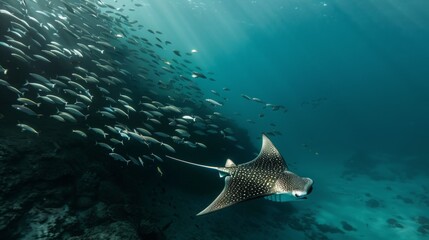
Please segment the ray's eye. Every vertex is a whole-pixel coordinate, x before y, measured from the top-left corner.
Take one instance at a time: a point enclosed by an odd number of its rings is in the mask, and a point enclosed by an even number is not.
[[[313,190],[313,186],[310,186],[307,191],[307,195],[311,193]]]

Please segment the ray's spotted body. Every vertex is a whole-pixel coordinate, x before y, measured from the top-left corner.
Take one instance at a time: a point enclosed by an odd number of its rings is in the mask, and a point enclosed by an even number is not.
[[[212,169],[219,171],[220,176],[225,178],[225,185],[223,190],[215,200],[206,208],[196,215],[201,215],[213,212],[243,201],[261,197],[274,201],[292,201],[305,199],[312,192],[313,186],[313,180],[309,178],[301,177],[288,170],[287,165],[280,153],[268,138],[263,134],[262,141],[262,147],[260,152],[256,158],[249,162],[237,165],[233,163],[229,158],[226,162],[225,167],[216,167],[203,165],[189,162],[169,156],[165,157],[178,161],[197,166]]]

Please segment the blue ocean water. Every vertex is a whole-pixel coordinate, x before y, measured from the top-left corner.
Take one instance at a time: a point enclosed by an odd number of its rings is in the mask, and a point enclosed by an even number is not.
[[[233,93],[224,93],[228,100],[225,108],[231,116],[235,112],[241,112],[244,118],[256,118],[262,109],[240,98],[240,94],[247,94],[269,102],[287,105],[291,114],[270,116],[258,122],[256,126],[250,126],[253,136],[267,130],[266,122],[275,121],[286,134],[281,140],[294,142],[312,139],[325,147],[334,148],[363,148],[373,150],[408,153],[421,152],[427,144],[428,100],[427,94],[428,58],[428,7],[426,1],[391,1],[387,2],[365,1],[353,2],[331,1],[176,1],[159,3],[148,0],[145,10],[149,12],[140,18],[163,30],[186,48],[199,50],[198,63],[215,73],[216,82],[199,82],[206,90],[230,87]],[[327,98],[319,106],[301,105],[319,98]]]
[[[429,2],[421,0],[390,1],[236,0],[107,0],[103,1],[81,0],[58,2],[21,0],[0,2],[0,31],[1,71],[0,146],[1,200],[6,203],[0,209],[0,238],[9,239],[426,239],[429,235],[429,162]],[[229,157],[237,164],[248,162],[259,153],[262,133],[267,135],[284,158],[291,171],[314,180],[313,190],[306,200],[283,203],[257,199],[240,203],[205,216],[194,217],[222,191],[224,181],[212,172],[174,162],[164,155],[173,155],[194,163],[222,166]],[[25,85],[26,81],[44,84],[49,94],[38,85]],[[18,125],[23,123],[35,128],[36,134]],[[69,102],[63,105],[55,96],[63,98]],[[27,106],[36,113],[23,110],[21,106]],[[221,104],[207,104],[207,98]],[[34,105],[23,97],[37,101]],[[38,80],[34,73],[47,79]]]

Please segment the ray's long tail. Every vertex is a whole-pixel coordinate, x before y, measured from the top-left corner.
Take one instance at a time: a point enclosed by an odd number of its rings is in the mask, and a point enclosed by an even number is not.
[[[211,169],[219,171],[221,171],[223,170],[218,167],[204,165],[191,162],[176,158],[171,156],[165,155],[165,157],[166,157],[173,160],[185,163],[191,165],[197,166],[199,167]]]

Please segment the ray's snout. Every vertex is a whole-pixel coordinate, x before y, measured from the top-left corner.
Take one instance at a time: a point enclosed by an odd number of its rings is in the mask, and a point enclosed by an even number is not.
[[[309,195],[313,190],[313,183],[314,183],[312,179],[309,178],[305,178],[305,179],[307,183],[305,187],[306,193],[306,195]]]
[[[310,194],[313,190],[313,180],[309,178],[303,178],[303,179],[305,183],[302,188],[302,190],[298,191],[294,191],[293,194],[296,198],[301,199],[307,199],[307,197],[306,196]]]

